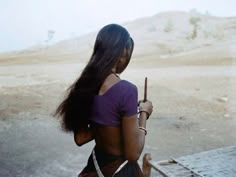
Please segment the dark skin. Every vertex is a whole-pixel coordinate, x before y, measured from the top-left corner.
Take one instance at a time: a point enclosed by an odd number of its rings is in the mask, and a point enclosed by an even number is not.
[[[96,146],[109,154],[118,155],[123,155],[127,160],[132,161],[137,161],[139,158],[144,146],[145,140],[145,132],[138,127],[142,127],[146,128],[147,112],[151,115],[153,106],[149,100],[145,102],[140,102],[139,106],[141,110],[143,110],[146,112],[141,112],[138,120],[138,115],[134,115],[129,117],[123,117],[120,127],[116,127],[93,124],[89,127],[82,130],[74,133],[74,140],[79,147],[95,138]],[[114,74],[110,74],[105,80],[99,91],[99,95],[103,95],[110,88],[115,84],[121,80]],[[124,65],[128,62],[124,58],[120,58],[119,65]],[[115,72],[115,66],[113,72]]]

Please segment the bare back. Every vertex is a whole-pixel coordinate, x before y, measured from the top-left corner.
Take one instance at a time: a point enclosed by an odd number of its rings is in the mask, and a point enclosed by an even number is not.
[[[95,138],[94,136],[96,143],[97,147],[110,154],[117,155],[123,155],[123,148],[121,132],[121,128],[119,127],[115,127],[100,125],[96,124],[95,126],[93,123],[92,130],[94,132]]]
[[[116,155],[122,155],[123,153],[122,133],[121,127],[117,127],[104,125],[100,125],[95,123],[93,123],[91,127],[94,134],[97,147],[111,154]],[[120,81],[120,79],[114,75],[112,74],[108,76],[101,87],[99,93],[99,95],[102,95],[114,85],[118,82]]]

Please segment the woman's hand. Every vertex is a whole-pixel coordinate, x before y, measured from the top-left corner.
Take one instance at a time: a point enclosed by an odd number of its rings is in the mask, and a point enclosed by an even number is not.
[[[139,101],[138,107],[139,105],[139,113],[144,112],[146,112],[148,115],[148,117],[152,114],[153,110],[153,106],[151,101],[148,100],[144,102],[144,101],[140,100],[142,101]]]

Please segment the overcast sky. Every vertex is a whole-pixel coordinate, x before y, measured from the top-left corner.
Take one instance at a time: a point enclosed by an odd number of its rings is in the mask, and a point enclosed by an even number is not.
[[[204,13],[207,11],[212,15],[225,17],[230,16],[236,16],[236,0],[0,0],[0,52],[23,49],[36,44],[44,44],[50,39],[50,43],[84,34],[96,30],[109,23],[120,23],[133,20],[142,17],[151,16],[163,11],[189,11],[196,8],[199,12]],[[47,31],[51,31],[50,35]]]

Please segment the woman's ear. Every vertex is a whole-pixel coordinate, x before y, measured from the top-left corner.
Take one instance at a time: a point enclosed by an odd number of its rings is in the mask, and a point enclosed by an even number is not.
[[[112,73],[116,73],[116,64],[112,69],[111,71]]]
[[[121,57],[116,65],[116,73],[122,73],[126,67],[127,65],[127,61],[125,57]]]
[[[129,58],[127,58],[127,49],[124,49],[122,56],[121,56],[116,65],[116,72],[118,73],[122,73],[125,69],[127,66],[129,62]]]
[[[125,64],[127,59],[125,58],[127,57],[121,57],[119,61],[120,64],[124,65]]]

